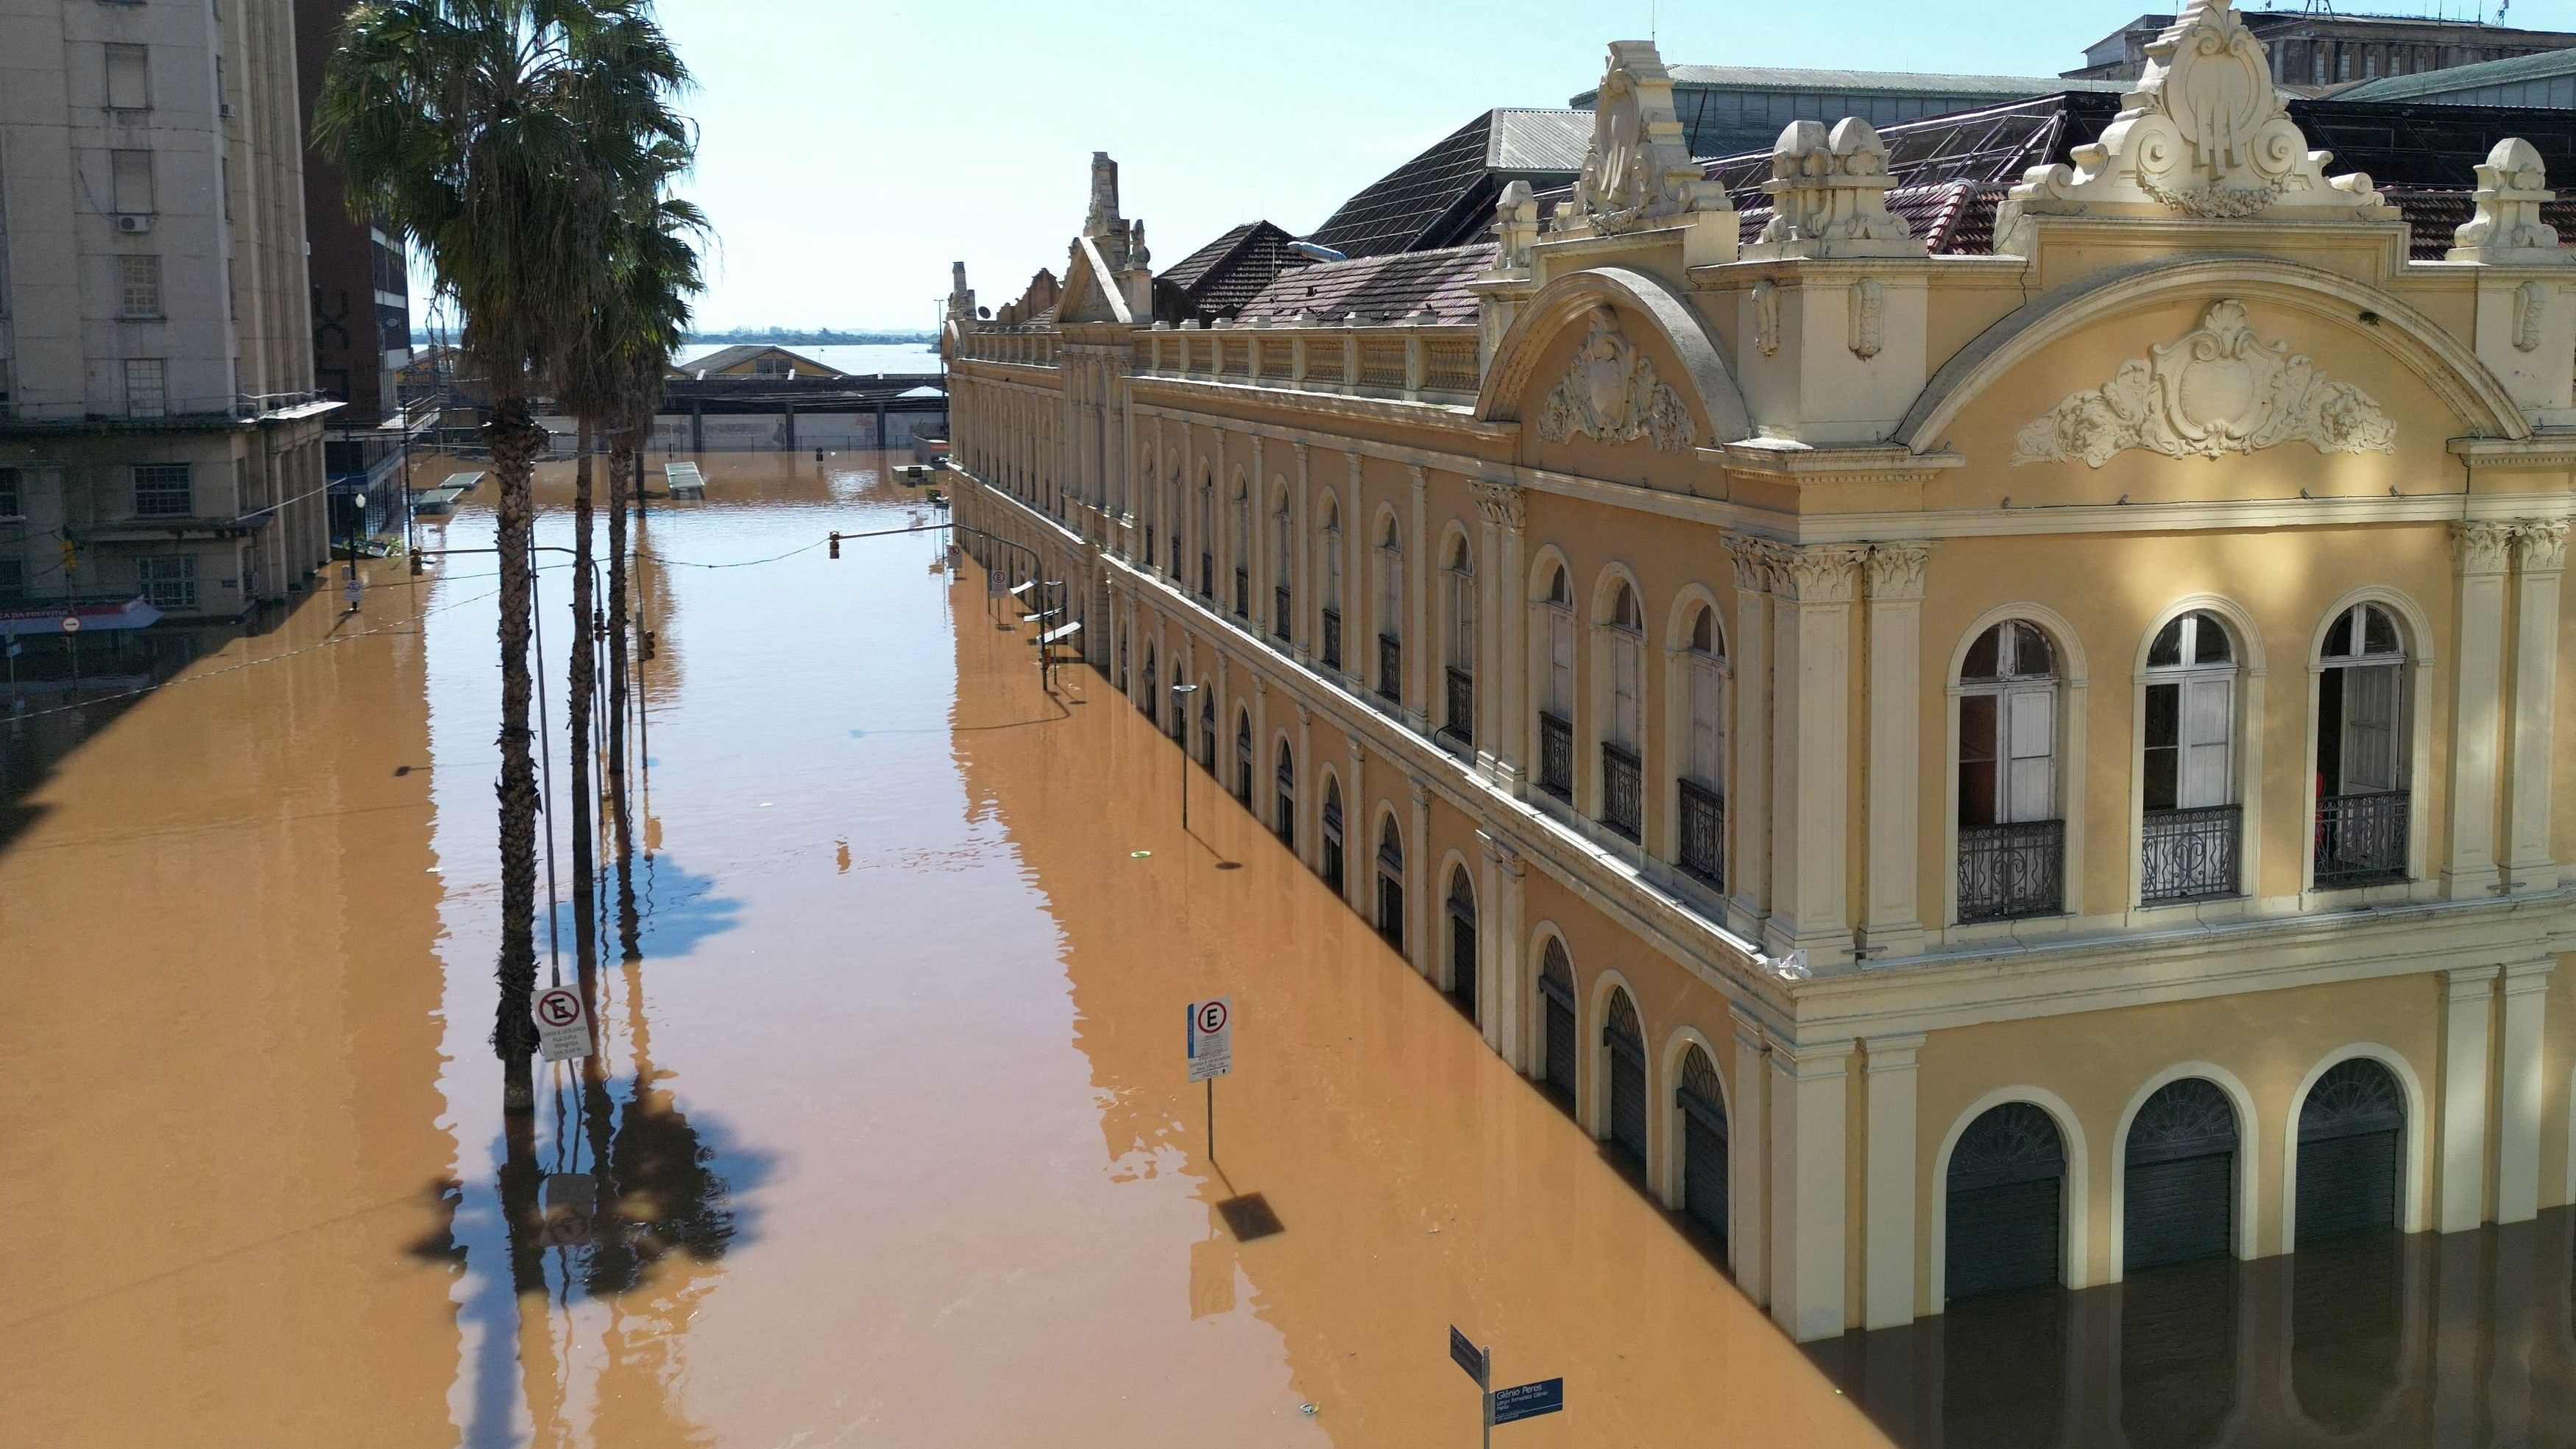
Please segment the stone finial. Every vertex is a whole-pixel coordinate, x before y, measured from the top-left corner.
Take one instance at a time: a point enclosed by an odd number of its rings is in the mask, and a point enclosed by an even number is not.
[[[1539,236],[1539,209],[1533,189],[1527,181],[1516,179],[1505,186],[1497,202],[1495,228],[1499,248],[1496,269],[1515,271],[1528,268],[1531,263],[1531,249]]]
[[[1757,241],[1744,249],[1746,259],[1801,258],[1924,257],[1927,246],[1886,206],[1886,193],[1894,186],[1886,146],[1867,120],[1847,116],[1829,131],[1816,120],[1795,121],[1783,130],[1772,152],[1772,178],[1763,185],[1776,211]]]
[[[2535,147],[2521,137],[2500,140],[2476,169],[2475,216],[2455,230],[2454,244],[2446,256],[2451,261],[2492,264],[2547,265],[2568,262],[2572,257],[2562,249],[2556,230],[2541,221],[2540,206],[2554,200],[2554,192],[2546,188],[2545,161]]]
[[[1998,223],[1999,239],[2027,214],[2181,216],[2210,219],[2249,218],[2291,210],[2322,218],[2393,220],[2397,215],[2360,172],[2328,179],[2322,172],[2332,153],[2311,150],[2272,82],[2267,53],[2228,0],[2191,0],[2146,50],[2149,58],[2135,90],[2124,96],[2124,108],[2095,143],[2073,150],[2074,165],[2034,166],[2013,189]]]
[[[1104,151],[1095,151],[1092,160],[1089,210],[1086,217],[1084,235],[1096,238],[1108,235],[1119,220],[1118,176],[1116,162]]]
[[[1565,236],[1612,235],[1655,226],[1679,225],[1690,216],[1732,212],[1723,186],[1708,180],[1689,152],[1672,100],[1672,80],[1652,42],[1619,40],[1609,46],[1605,73],[1595,101],[1593,134],[1571,198],[1557,210],[1550,231]]]
[[[1140,218],[1130,223],[1130,243],[1127,256],[1127,266],[1131,269],[1143,269],[1149,267],[1151,258],[1146,243],[1145,222]]]

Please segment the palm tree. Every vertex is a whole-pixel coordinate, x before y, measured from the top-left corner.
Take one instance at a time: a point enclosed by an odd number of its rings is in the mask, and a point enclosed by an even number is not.
[[[315,109],[315,142],[343,165],[351,214],[383,225],[417,250],[466,319],[461,349],[479,368],[492,395],[485,435],[499,482],[496,537],[500,563],[501,768],[498,788],[502,918],[494,1046],[505,1062],[505,1110],[532,1113],[536,779],[529,726],[533,461],[547,438],[530,414],[530,397],[556,378],[589,300],[604,222],[624,198],[658,192],[668,147],[687,145],[687,128],[670,103],[687,74],[643,0],[367,0],[348,12]]]

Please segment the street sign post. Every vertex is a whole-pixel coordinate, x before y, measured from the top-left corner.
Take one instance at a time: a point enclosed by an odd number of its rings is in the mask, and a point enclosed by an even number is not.
[[[1564,1407],[1564,1379],[1558,1377],[1494,1391],[1490,1396],[1491,1409],[1490,1424],[1499,1425],[1561,1411]]]
[[[1231,1073],[1231,1034],[1233,1022],[1230,996],[1190,1003],[1186,1042],[1188,1081],[1206,1083],[1208,1153],[1212,1162],[1215,1158],[1213,1127],[1213,1079]]]
[[[558,985],[539,992],[533,1000],[533,1014],[538,1027],[540,1057],[549,1062],[582,1059],[592,1054],[592,1042],[585,1007],[578,992]]]
[[[1474,1344],[1454,1325],[1450,1328],[1449,1349],[1451,1358],[1483,1389],[1489,1387],[1490,1364],[1488,1352]]]
[[[1562,1377],[1496,1390],[1491,1387],[1492,1349],[1478,1346],[1453,1324],[1449,1331],[1449,1356],[1480,1388],[1480,1421],[1485,1449],[1490,1449],[1492,1427],[1560,1411],[1564,1408]]]

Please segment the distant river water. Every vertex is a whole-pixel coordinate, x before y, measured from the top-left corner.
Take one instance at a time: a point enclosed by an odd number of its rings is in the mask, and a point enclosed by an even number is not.
[[[935,373],[942,369],[936,346],[926,343],[823,345],[779,344],[788,350],[844,372],[862,375],[881,373]],[[734,344],[694,344],[682,349],[678,357],[683,365]]]

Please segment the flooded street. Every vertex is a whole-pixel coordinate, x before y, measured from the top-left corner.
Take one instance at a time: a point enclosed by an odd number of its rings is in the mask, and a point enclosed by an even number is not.
[[[865,456],[707,455],[708,504],[656,509],[642,527],[647,767],[637,779],[643,960],[600,976],[603,1078],[543,1069],[535,1162],[509,1163],[493,1052],[495,681],[492,558],[460,551],[419,580],[383,563],[354,619],[327,594],[269,631],[224,644],[159,693],[70,716],[39,692],[11,738],[0,830],[0,1081],[13,1105],[0,1207],[0,1391],[15,1442],[54,1445],[1473,1444],[1477,1394],[1443,1351],[1452,1322],[1493,1347],[1498,1385],[1564,1375],[1568,1411],[1495,1431],[1510,1446],[1883,1442],[1875,1428],[1574,1125],[1195,767],[1185,836],[1178,751],[1087,669],[1042,692],[1026,633],[997,627],[978,573],[951,580],[937,536],[825,539],[934,517]],[[1237,1070],[1216,1084],[1213,1162],[1202,1091],[1183,1081],[1182,1003],[1232,994]],[[546,555],[543,628],[559,800],[568,558]],[[449,522],[426,521],[426,547],[488,547],[490,485]],[[565,468],[547,466],[540,542],[567,543]],[[512,1233],[500,1183],[518,1171],[547,1211]],[[1215,1205],[1257,1194],[1273,1224]]]

